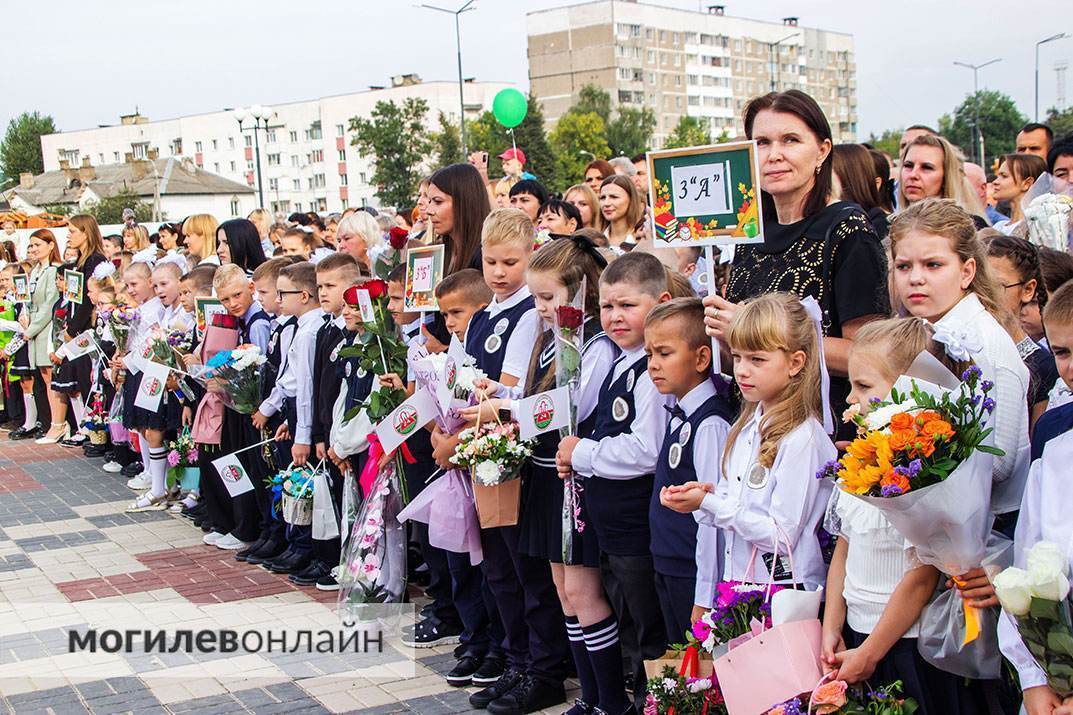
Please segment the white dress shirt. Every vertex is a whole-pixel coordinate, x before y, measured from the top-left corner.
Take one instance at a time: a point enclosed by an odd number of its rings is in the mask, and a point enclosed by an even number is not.
[[[637,375],[634,388],[635,417],[631,425],[630,432],[599,440],[583,439],[578,442],[573,452],[572,463],[575,472],[585,477],[596,476],[608,479],[631,479],[654,473],[664,433],[669,416],[664,407],[672,404],[674,398],[669,395],[662,395],[655,388],[646,370]],[[614,364],[612,382],[618,379],[645,354],[643,345],[620,356]]]
[[[313,383],[313,366],[317,334],[324,321],[324,312],[318,307],[300,316],[293,338],[282,358],[279,375],[271,393],[262,403],[259,409],[264,416],[271,416],[281,409],[285,398],[294,398],[296,403],[296,419],[297,425],[293,426],[294,442],[308,446],[311,442],[311,427],[313,407],[313,396],[311,387]]]
[[[1004,456],[994,458],[991,508],[994,514],[1003,514],[1016,510],[1021,500],[1030,460],[1027,396],[1029,381],[1029,371],[1020,357],[1014,342],[1009,335],[980,302],[975,294],[969,293],[936,323],[954,331],[966,333],[982,345],[982,349],[972,356],[973,362],[981,369],[983,379],[994,381],[995,386],[990,395],[996,402],[992,421],[994,445],[1005,452]]]
[[[730,426],[723,418],[714,415],[701,422],[691,439],[696,480],[717,485],[721,479],[721,461]],[[716,584],[722,579],[722,536],[719,529],[701,526],[697,530],[697,544],[695,559],[697,571],[694,604],[708,608],[713,606]],[[715,387],[710,380],[706,380],[686,394],[678,404],[688,417],[716,393]],[[672,415],[667,434],[671,434],[683,421]]]
[[[727,470],[714,493],[705,495],[700,509],[693,514],[700,524],[722,529],[725,542],[723,580],[766,582],[769,577],[762,554],[775,552],[775,539],[789,538],[794,570],[793,581],[815,589],[826,581],[826,570],[816,532],[822,520],[832,487],[830,480],[818,480],[815,476],[822,465],[836,457],[837,452],[820,421],[811,417],[781,439],[773,465],[756,483],[750,485],[750,470],[757,462],[761,441],[759,426],[762,410],[759,406],[738,435],[727,458]],[[789,571],[790,561],[784,554],[787,546],[780,544],[778,548],[783,568]],[[751,571],[749,565],[754,549],[759,552]]]
[[[576,413],[578,424],[589,418],[595,409],[603,383],[620,353],[617,347],[608,337],[590,341],[584,348],[581,355],[581,373],[577,394],[573,396],[576,401]],[[509,398],[512,417],[517,419],[519,414],[519,402],[524,396],[526,380],[521,380],[516,386],[509,388],[501,385],[495,397]]]
[[[1073,566],[1073,523],[1069,511],[1069,466],[1073,461],[1073,432],[1067,432],[1047,442],[1039,459],[1032,463],[1025,487],[1015,534],[1014,564],[1025,569],[1027,550],[1040,541],[1051,541],[1064,550]],[[999,647],[1002,653],[1018,671],[1021,688],[1025,689],[1047,684],[1046,677],[1023,642],[1011,617],[1004,610],[998,624]]]
[[[502,373],[523,380],[527,374],[532,351],[543,329],[543,322],[534,307],[524,313],[514,327],[509,339],[503,349],[505,350]],[[508,298],[500,302],[497,295],[483,311],[489,314],[488,320],[492,323],[501,311],[514,307],[531,296],[528,286],[524,286]]]

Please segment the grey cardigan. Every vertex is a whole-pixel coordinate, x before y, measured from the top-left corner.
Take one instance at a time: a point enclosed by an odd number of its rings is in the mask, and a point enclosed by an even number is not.
[[[52,328],[53,308],[59,296],[56,281],[57,268],[53,266],[43,267],[39,264],[31,270],[30,281],[34,285],[31,294],[31,301],[28,307],[29,322],[26,332],[28,342],[29,362],[32,367],[52,367],[48,354],[53,351],[52,336]]]

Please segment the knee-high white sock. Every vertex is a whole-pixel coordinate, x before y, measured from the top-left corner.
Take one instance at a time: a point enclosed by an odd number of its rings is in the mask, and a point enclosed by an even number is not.
[[[150,461],[150,448],[147,440],[143,434],[138,434],[138,440],[141,459],[143,466],[143,471],[149,473]]]
[[[85,407],[81,395],[70,395],[70,401],[76,422],[77,426],[77,431],[82,429],[85,411]]]
[[[37,406],[32,393],[23,393],[23,398],[25,409],[25,418],[23,428],[28,430],[37,424],[38,420]]]
[[[162,496],[165,492],[165,486],[167,466],[166,458],[167,454],[167,450],[164,446],[157,448],[149,448],[149,460],[147,468],[149,472],[151,480],[151,487],[150,491],[153,496]]]

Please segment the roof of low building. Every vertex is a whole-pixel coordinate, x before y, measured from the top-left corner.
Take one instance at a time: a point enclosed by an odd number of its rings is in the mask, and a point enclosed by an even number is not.
[[[129,191],[141,197],[152,197],[159,180],[161,196],[180,195],[253,194],[253,188],[199,168],[190,161],[171,157],[162,159],[137,161],[90,167],[79,167],[49,171],[34,176],[32,188],[14,186],[13,192],[26,202],[38,206],[77,203],[84,191],[88,189],[101,199]]]

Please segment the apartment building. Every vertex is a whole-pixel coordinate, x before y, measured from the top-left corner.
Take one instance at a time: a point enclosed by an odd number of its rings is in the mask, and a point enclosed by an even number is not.
[[[436,127],[440,110],[455,124],[460,111],[458,82],[423,82],[414,74],[392,77],[391,86],[373,87],[366,91],[267,106],[271,112],[267,129],[261,129],[255,138],[252,120],[246,120],[241,130],[233,109],[156,121],[139,114],[122,116],[118,125],[45,135],[41,139],[45,171],[88,164],[96,166],[144,160],[155,154],[161,159],[172,157],[190,159],[199,168],[257,190],[257,156],[259,152],[264,207],[280,212],[307,211],[334,212],[351,206],[376,205],[376,187],[371,184],[372,168],[370,158],[360,156],[350,142],[349,121],[354,116],[368,117],[379,100],[400,103],[411,96],[425,99],[429,104],[428,127]],[[464,111],[469,120],[490,108],[496,92],[512,85],[504,83],[468,81],[464,84]]]
[[[707,119],[713,136],[742,134],[741,112],[748,99],[773,90],[801,89],[815,98],[828,116],[836,143],[856,141],[857,111],[854,47],[852,35],[799,25],[797,16],[771,22],[730,16],[728,5],[709,5],[696,11],[646,4],[630,0],[599,0],[526,14],[531,91],[543,104],[550,128],[575,100],[580,89],[590,83],[608,90],[616,107],[651,107],[658,117],[654,143],[658,149],[683,115]]]

